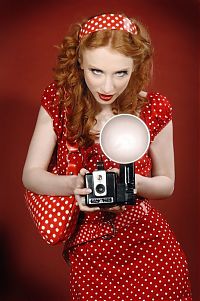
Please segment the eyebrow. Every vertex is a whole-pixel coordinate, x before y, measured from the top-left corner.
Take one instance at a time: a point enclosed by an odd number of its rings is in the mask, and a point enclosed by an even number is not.
[[[125,71],[129,70],[130,69],[132,68],[130,67],[124,67],[118,70],[114,71],[114,73]],[[102,71],[104,71],[100,68],[92,65],[89,65],[88,68],[92,69],[96,69]]]

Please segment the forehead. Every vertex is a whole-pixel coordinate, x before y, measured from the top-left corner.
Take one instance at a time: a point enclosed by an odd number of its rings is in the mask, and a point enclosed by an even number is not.
[[[91,65],[100,69],[108,69],[113,68],[117,70],[120,69],[118,70],[125,68],[132,68],[133,64],[133,59],[130,57],[126,56],[108,46],[106,47],[101,47],[94,49],[86,49],[82,52],[83,64]]]

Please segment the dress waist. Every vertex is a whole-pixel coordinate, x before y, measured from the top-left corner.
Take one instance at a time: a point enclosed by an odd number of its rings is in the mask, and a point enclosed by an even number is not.
[[[93,213],[86,214],[81,219],[76,231],[69,241],[67,241],[65,245],[65,249],[100,238],[108,239],[112,238],[116,231],[118,231],[121,227],[125,228],[130,226],[143,217],[148,214],[152,207],[151,206],[149,200],[137,200],[135,205],[126,205],[124,211],[120,213],[113,213],[104,211],[100,211]]]

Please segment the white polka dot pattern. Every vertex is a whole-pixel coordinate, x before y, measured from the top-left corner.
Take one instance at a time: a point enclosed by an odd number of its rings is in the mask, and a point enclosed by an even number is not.
[[[90,301],[88,300],[121,301],[129,300],[138,301],[162,301],[192,301],[190,285],[188,278],[188,270],[186,258],[167,223],[154,208],[149,213],[142,218],[132,223],[131,226],[125,226],[116,231],[115,235],[108,240],[100,238],[81,245],[78,245],[69,250],[69,254],[71,265],[71,280],[70,287],[73,301],[81,300]]]
[[[67,240],[72,234],[76,226],[79,210],[79,208],[76,203],[73,196],[65,197],[55,196],[39,195],[27,190],[25,194],[25,198],[30,212],[35,223],[43,239],[49,244],[54,245],[60,241]]]
[[[84,242],[93,240],[104,236],[105,238],[114,235],[115,229],[123,228],[126,226],[128,227],[141,218],[148,214],[151,208],[149,201],[147,200],[144,201],[138,200],[134,207],[129,205],[125,207],[125,211],[121,214],[116,215],[111,213],[108,213],[101,211],[95,214],[86,214],[83,222],[79,224],[78,232],[73,236],[68,241],[65,246],[66,249],[70,248],[73,246],[80,244]]]
[[[146,124],[150,130],[150,134],[151,142],[153,141],[156,136],[168,123],[172,118],[172,108],[170,103],[168,99],[164,96],[159,93],[149,93],[148,96],[149,102],[143,109],[140,115],[140,117]]]
[[[136,206],[126,206],[125,211],[117,215],[111,213],[101,212],[86,215],[80,220],[75,232],[66,245],[65,255],[71,260],[71,291],[73,300],[114,301],[120,300],[149,301],[192,301],[186,258],[167,223],[157,211],[151,207],[149,201],[138,199]],[[57,136],[57,147],[52,159],[50,166],[54,171],[61,175],[65,174],[69,162],[79,169],[83,166],[92,172],[96,167],[96,162],[102,158],[106,169],[119,166],[103,155],[98,143],[88,148],[73,152],[69,154],[66,145],[67,141],[65,111],[59,112],[56,84],[52,83],[45,89],[42,100],[42,105],[52,118],[55,132]],[[73,197],[65,197],[43,196],[29,192],[32,198],[28,205],[40,232],[44,239],[51,244],[68,239],[67,228],[68,224],[67,220],[69,211],[66,206],[70,203]],[[149,129],[152,143],[156,136],[172,118],[172,111],[169,101],[159,93],[150,92],[147,96],[149,101],[142,109],[140,116],[147,125]],[[148,152],[142,158],[135,163],[135,172],[145,176],[150,176],[152,164]],[[76,227],[76,221],[72,223],[72,227]]]
[[[137,29],[136,24],[126,17],[122,15],[108,14],[101,14],[103,15],[96,16],[93,18],[88,20],[82,27],[79,34],[79,39],[82,39],[84,36],[97,31],[109,29],[112,30],[121,30],[129,32],[132,34],[136,35],[137,33]]]
[[[26,203],[33,219],[38,230],[44,240],[49,244],[53,245],[59,242],[64,240],[68,240],[73,233],[76,227],[79,214],[79,208],[74,196],[54,196],[42,195],[34,193],[26,189],[25,193],[25,197]],[[57,173],[55,166],[51,172],[55,174]]]
[[[130,226],[126,226],[115,234],[110,240],[100,238],[96,240],[75,247],[69,251],[71,266],[71,292],[73,301],[82,300],[88,301],[91,300],[118,301],[132,300],[151,301],[169,300],[178,301],[192,301],[190,285],[188,279],[188,270],[185,256],[168,225],[159,213],[153,208],[149,214],[138,220]]]
[[[96,169],[96,163],[99,159],[103,159],[104,163],[105,169],[116,167],[120,167],[116,163],[109,160],[102,152],[99,144],[95,144],[87,149],[82,149],[69,154],[66,146],[67,142],[66,131],[66,114],[65,110],[60,112],[59,107],[59,99],[55,82],[51,83],[44,91],[41,103],[52,119],[55,132],[57,136],[57,148],[52,158],[49,169],[56,168],[56,172],[60,175],[65,175],[68,165],[68,160],[72,165],[77,166],[78,171],[83,165],[91,172]],[[66,219],[66,210],[59,210],[61,214],[59,218],[50,215],[50,224],[49,222],[43,225],[44,221],[43,211],[41,212],[37,209],[33,210],[34,206],[40,206],[39,208],[44,208],[45,198],[49,207],[54,199],[61,205],[60,197],[51,196],[51,201],[49,196],[41,196],[31,192],[27,192],[26,197],[27,203],[38,228],[42,236],[50,245],[66,239],[70,236],[66,232],[66,228],[67,222],[63,223],[60,219]],[[153,141],[155,137],[160,131],[171,119],[171,107],[169,101],[159,93],[148,93],[147,97],[149,101],[149,103],[145,105],[141,113],[140,117],[147,125],[150,131],[151,141]],[[96,215],[98,219],[102,217],[102,221],[98,226],[99,231],[91,231],[92,228],[87,221],[82,228],[83,230],[77,234],[76,239],[79,243],[83,242],[94,237],[106,235],[112,231],[112,227],[110,227],[108,223],[104,223],[104,218],[99,211]],[[145,176],[149,176],[151,171],[151,159],[147,152],[142,158],[135,163],[135,172]],[[137,216],[137,206],[129,208],[120,216],[119,220],[123,225],[134,216],[130,216],[130,212]],[[84,231],[85,235],[81,235]]]

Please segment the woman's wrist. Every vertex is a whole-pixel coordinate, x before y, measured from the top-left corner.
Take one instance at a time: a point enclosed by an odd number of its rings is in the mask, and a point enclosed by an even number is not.
[[[142,176],[139,174],[135,174],[135,185],[136,193],[139,197],[140,195],[140,194],[141,190],[140,192],[141,183],[143,176]]]
[[[77,180],[78,176],[76,175],[70,175],[65,177],[66,181],[65,180],[66,193],[69,195],[73,195],[74,193],[74,191],[77,185]]]

